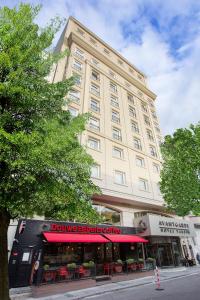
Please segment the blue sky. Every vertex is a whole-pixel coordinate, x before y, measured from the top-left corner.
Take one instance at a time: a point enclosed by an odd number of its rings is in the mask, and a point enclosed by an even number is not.
[[[43,6],[37,21],[43,27],[53,16],[58,15],[67,19],[69,15],[72,15],[94,32],[110,45],[118,51],[140,69],[148,76],[148,85],[157,95],[156,105],[158,114],[160,118],[161,127],[163,134],[171,133],[177,128],[182,127],[186,127],[191,123],[197,123],[200,119],[200,6],[200,1],[192,0],[170,0],[166,1],[160,0],[46,0],[38,1],[22,1],[34,4],[42,4]],[[0,6],[6,5],[12,7],[20,2],[16,0],[0,0]]]

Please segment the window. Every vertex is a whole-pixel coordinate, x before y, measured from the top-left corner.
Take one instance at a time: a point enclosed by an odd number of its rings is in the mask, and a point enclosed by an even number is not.
[[[91,93],[92,93],[97,96],[101,95],[100,94],[100,87],[92,83],[91,84],[91,88],[90,89]]]
[[[120,171],[115,171],[115,183],[123,185],[125,184],[125,173]]]
[[[120,117],[119,112],[112,110],[112,121],[116,123],[120,123]]]
[[[82,69],[82,62],[81,64],[78,60],[74,60],[73,64],[73,68],[79,71],[83,70]]]
[[[97,43],[96,42],[94,39],[90,38],[90,42],[94,45],[96,46]]]
[[[157,136],[159,146],[163,145],[162,144],[162,138],[159,136]]]
[[[140,139],[136,138],[133,139],[134,144],[134,148],[140,150],[142,150],[142,147]]]
[[[152,115],[153,118],[156,119],[157,119],[156,112],[155,111],[151,111]]]
[[[153,101],[149,98],[148,97],[149,105],[153,108],[154,108],[154,104]]]
[[[75,55],[79,58],[83,60],[84,58],[84,52],[78,48],[76,48],[75,51]]]
[[[133,121],[131,121],[131,127],[132,131],[139,134],[139,130],[138,123],[137,123]]]
[[[144,112],[148,112],[147,106],[145,102],[141,102],[141,107]]]
[[[157,157],[157,154],[154,146],[150,146],[149,148],[150,150],[150,154],[155,157]]]
[[[118,60],[118,64],[121,65],[123,65],[123,62],[120,60]]]
[[[115,107],[119,107],[119,105],[118,98],[112,95],[111,95],[110,99],[111,103],[111,105]]]
[[[138,79],[143,80],[143,77],[139,74],[137,74]]]
[[[92,129],[99,131],[100,129],[100,123],[99,119],[92,117],[91,116],[89,123],[89,127]]]
[[[81,84],[82,79],[81,75],[77,74],[78,73],[73,73],[74,81],[76,85],[80,86]]]
[[[128,98],[129,103],[134,104],[134,99],[132,94],[128,93],[127,96],[127,100]]]
[[[150,141],[154,141],[154,138],[151,130],[147,129],[146,132],[147,132],[147,136]]]
[[[144,179],[141,179],[140,177],[139,182],[139,189],[143,191],[148,191],[149,187],[148,186],[148,181]]]
[[[134,148],[141,150],[142,148],[140,139],[136,138],[133,138],[133,144]]]
[[[114,71],[113,73],[110,69],[109,71],[109,75],[114,78],[115,78],[115,76]]]
[[[135,108],[129,105],[129,115],[132,117],[136,118],[136,112]]]
[[[96,100],[92,98],[90,102],[90,109],[95,112],[100,112],[100,106],[99,101]]]
[[[99,63],[96,59],[92,58],[91,61],[94,65],[98,66]]]
[[[80,103],[80,92],[76,90],[71,90],[69,93],[69,97],[71,101],[78,103]]]
[[[113,128],[112,131],[112,137],[117,140],[122,140],[121,134],[121,130],[116,128]]]
[[[110,83],[110,90],[115,93],[117,93],[117,85],[115,83],[111,82]]]
[[[113,153],[113,157],[120,158],[122,159],[123,157],[123,149],[119,148],[114,146],[113,148],[112,155]]]
[[[154,173],[160,173],[160,166],[158,164],[154,163],[153,164],[153,169]]]
[[[68,109],[72,117],[74,117],[78,116],[78,109],[76,109],[72,107],[69,106]]]
[[[130,84],[127,82],[125,82],[125,86],[128,88],[131,88],[131,84]]]
[[[136,165],[139,167],[145,167],[145,163],[144,158],[137,156],[136,157]]]
[[[92,69],[91,75],[91,79],[95,81],[99,81],[100,79],[100,75],[97,71],[93,70]]]
[[[104,49],[104,52],[107,54],[111,53],[109,51],[109,49],[108,51],[105,47]]]
[[[134,73],[133,69],[129,68],[129,72],[132,74],[134,74]]]
[[[100,205],[92,204],[93,208],[99,213],[103,220],[104,225],[105,224],[116,225],[120,225],[120,212],[117,211],[113,209],[106,207],[102,205]]]
[[[150,126],[151,125],[150,122],[149,117],[145,115],[144,116],[144,121],[146,125]]]
[[[91,177],[96,178],[100,178],[100,165],[93,165],[91,168]]]
[[[84,31],[83,31],[79,28],[77,28],[77,32],[81,35],[83,36],[84,35]]]
[[[92,149],[99,150],[100,148],[100,140],[96,139],[92,137],[89,137],[88,142],[88,147]]]
[[[160,133],[160,131],[159,127],[155,126],[155,130],[159,133]]]
[[[137,92],[140,97],[143,97],[143,93],[142,92],[138,90]]]

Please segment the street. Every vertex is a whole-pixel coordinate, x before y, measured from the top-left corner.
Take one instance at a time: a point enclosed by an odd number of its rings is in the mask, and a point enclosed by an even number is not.
[[[116,291],[99,296],[91,296],[84,299],[107,300],[151,300],[156,299],[169,300],[173,299],[178,300],[200,300],[200,272],[194,274],[188,274],[182,277],[176,278],[170,278],[161,283],[161,287],[164,290],[155,290],[155,283],[146,284],[142,286],[120,290],[121,291]]]

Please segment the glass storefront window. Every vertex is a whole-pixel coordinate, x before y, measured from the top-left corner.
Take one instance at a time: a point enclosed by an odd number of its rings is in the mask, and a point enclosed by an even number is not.
[[[103,219],[103,223],[105,224],[114,225],[121,225],[121,217],[120,212],[117,211],[113,209],[105,207],[106,206],[98,205],[93,205],[93,208],[101,215]]]

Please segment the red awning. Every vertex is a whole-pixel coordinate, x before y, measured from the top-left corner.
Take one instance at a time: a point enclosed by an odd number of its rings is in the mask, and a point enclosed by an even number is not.
[[[104,234],[104,236],[112,242],[115,243],[146,243],[149,241],[141,237],[134,235],[123,235],[115,234],[117,235],[109,234]]]
[[[43,234],[48,242],[54,242],[74,243],[106,243],[110,241],[101,235],[95,234],[79,234],[63,233],[45,232],[43,232]]]

